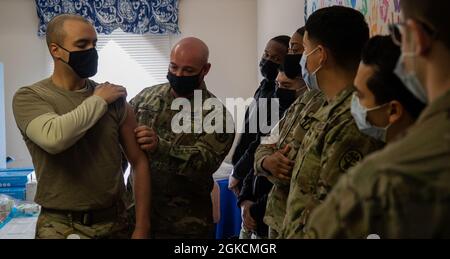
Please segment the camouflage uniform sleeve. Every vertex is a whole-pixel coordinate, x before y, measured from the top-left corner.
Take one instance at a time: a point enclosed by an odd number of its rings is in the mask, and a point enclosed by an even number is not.
[[[375,187],[377,184],[380,171],[376,170],[377,167],[373,161],[365,160],[364,162],[351,169],[348,173],[339,178],[338,182],[323,203],[322,203],[313,211],[305,228],[304,229],[305,233],[304,238],[311,239],[335,239],[354,238],[358,239],[365,238],[369,235],[369,225],[372,218],[371,214],[378,209],[376,194],[377,191]],[[376,219],[380,220],[381,216]]]
[[[266,177],[269,181],[276,185],[283,186],[289,186],[290,182],[288,181],[282,181],[275,177],[273,177],[271,173],[263,168],[263,164],[264,160],[266,157],[271,155],[278,151],[275,144],[270,145],[266,144],[261,144],[257,149],[255,155],[255,166],[254,164],[255,174],[257,175]],[[281,119],[278,125],[278,133],[274,133],[279,135],[283,128],[286,122],[286,118],[289,116],[286,116],[282,119]],[[272,136],[268,137],[272,139]]]
[[[347,120],[329,132],[325,138],[323,145],[324,152],[321,157],[321,168],[319,182],[318,199],[324,198],[337,182],[343,174],[363,160],[364,157],[383,147],[382,143],[372,138],[365,135],[358,130],[353,120]]]
[[[312,215],[306,229],[306,238],[318,238],[322,239],[339,238],[366,239],[370,235],[376,235],[382,239],[389,239],[442,238],[443,233],[449,233],[448,219],[449,212],[448,205],[448,198],[443,198],[444,189],[434,189],[430,180],[410,173],[409,168],[398,166],[379,166],[390,156],[381,156],[381,151],[353,169],[348,175],[343,176],[323,204],[318,207]],[[437,179],[440,187],[443,179]]]
[[[257,149],[255,155],[255,173],[258,175],[263,176],[267,176],[271,175],[270,172],[266,171],[263,167],[262,165],[265,158],[275,153],[276,149],[274,145],[260,145]]]
[[[347,238],[347,231],[350,226],[345,224],[347,218],[348,218],[352,215],[359,215],[359,218],[362,217],[361,213],[361,200],[356,191],[351,187],[349,175],[344,175],[327,198],[324,203],[317,207],[311,215],[310,220],[305,228],[305,234],[304,238],[309,239],[330,239]],[[358,226],[358,217],[355,217],[356,221],[355,222]]]
[[[158,145],[157,150],[153,153],[157,153],[163,156],[169,155],[172,143],[158,136]],[[187,151],[187,146],[186,149]]]
[[[137,95],[129,101],[129,105],[135,110],[143,100],[142,95],[141,97],[142,93],[140,93]],[[136,114],[136,111],[135,112]]]
[[[197,174],[200,172],[207,172],[211,174],[215,173],[222,163],[225,158],[228,154],[234,142],[235,133],[225,133],[227,129],[223,128],[223,133],[216,132],[212,133],[203,133],[196,138],[195,144],[191,145],[184,145],[170,142],[164,139],[160,138],[160,144],[158,152],[160,154],[166,154],[172,158],[178,159],[178,170],[180,175]],[[224,126],[228,123],[235,123],[232,121],[227,121],[231,116],[225,108],[224,110]]]
[[[305,238],[324,239],[340,239],[344,238],[359,239],[365,239],[374,234],[382,238],[432,238],[433,234],[428,224],[416,224],[426,219],[431,219],[436,215],[430,214],[429,204],[433,204],[433,197],[428,195],[420,196],[420,191],[424,184],[419,182],[415,179],[406,178],[396,170],[386,168],[380,169],[379,164],[382,159],[369,159],[351,170],[347,175],[342,176],[333,190],[323,203],[313,212],[307,225]]]
[[[193,146],[175,145],[165,140],[161,139],[159,150],[156,152],[167,152],[169,156],[173,157],[180,161],[179,168],[180,174],[190,174],[189,171],[196,172],[208,172],[212,174],[218,169],[230,150],[234,140],[234,134],[220,133],[215,133],[213,134],[206,134],[200,137]]]
[[[255,155],[255,170],[256,174],[264,175],[271,174],[262,168],[262,162],[266,156],[271,155],[277,151],[276,146],[281,140],[280,136],[286,124],[288,119],[296,112],[296,107],[301,99],[299,99],[287,110],[285,114],[280,120],[274,128],[271,133],[269,137],[264,137],[261,141],[261,143],[265,143],[267,139],[267,141],[276,143],[265,144],[261,144],[257,149]]]
[[[382,144],[374,139],[362,134],[357,128],[352,120],[346,120],[332,129],[325,137],[321,149],[324,151],[321,157],[318,183],[314,195],[305,206],[301,216],[302,221],[305,225],[309,221],[311,214],[327,197],[341,177],[357,164],[362,161],[365,156],[381,148]],[[302,229],[302,236],[304,233],[305,229]]]

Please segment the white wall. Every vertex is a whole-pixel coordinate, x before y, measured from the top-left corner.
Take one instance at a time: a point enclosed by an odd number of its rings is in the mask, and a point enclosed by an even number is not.
[[[258,36],[257,51],[258,58],[260,58],[268,41],[272,38],[281,35],[291,36],[296,30],[305,24],[304,15],[304,4],[305,0],[257,0],[257,28]]]
[[[32,165],[28,152],[20,134],[16,126],[12,111],[12,98],[14,94],[20,87],[31,84],[47,76],[46,74],[47,50],[45,41],[37,37],[38,20],[34,1],[26,0],[1,0],[0,5],[0,62],[4,64],[5,88],[6,128],[6,140],[7,155],[14,157],[17,161],[7,166],[18,167],[23,167]]]
[[[180,10],[179,23],[182,34],[173,41],[174,44],[178,38],[193,36],[200,38],[210,47],[210,61],[212,65],[210,73],[206,79],[207,86],[218,98],[227,98],[238,97],[249,98],[253,96],[258,86],[257,75],[257,56],[256,52],[257,38],[257,0],[180,0]],[[226,161],[231,162],[231,156],[235,147],[234,145]],[[235,145],[238,140],[238,136],[235,140]]]
[[[1,104],[4,103],[4,81],[3,64],[0,62],[0,169],[5,169],[6,167],[6,148],[5,127],[5,121],[6,123],[5,116],[5,106]]]
[[[194,36],[204,40],[210,49],[210,60],[212,64],[212,69],[206,81],[208,87],[214,94],[220,98],[225,97],[252,97],[258,85],[257,82],[257,75],[254,69],[256,62],[256,55],[255,50],[257,34],[257,7],[256,0],[180,0],[180,14],[179,19],[180,29],[182,33],[181,37]]]

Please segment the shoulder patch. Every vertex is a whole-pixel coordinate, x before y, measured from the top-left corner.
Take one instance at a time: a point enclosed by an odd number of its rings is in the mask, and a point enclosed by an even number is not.
[[[343,171],[347,171],[354,166],[363,159],[363,155],[360,151],[354,150],[349,150],[342,156],[339,162],[340,169]]]

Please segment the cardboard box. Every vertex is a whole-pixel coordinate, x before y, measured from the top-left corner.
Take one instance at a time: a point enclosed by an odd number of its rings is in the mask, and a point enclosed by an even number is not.
[[[21,200],[25,200],[26,198],[26,188],[24,187],[16,187],[14,188],[0,188],[0,194],[2,194],[10,196],[15,199]]]
[[[18,187],[22,188],[26,186],[26,185],[29,181],[32,173],[33,173],[33,169],[1,169],[0,172],[0,188],[11,188]]]

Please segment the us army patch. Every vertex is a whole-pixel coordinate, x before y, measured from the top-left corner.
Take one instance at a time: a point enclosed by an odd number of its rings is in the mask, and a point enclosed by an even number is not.
[[[357,163],[363,159],[363,157],[362,153],[356,150],[349,150],[343,155],[339,162],[340,169],[343,171],[346,171],[356,165],[356,163]]]

